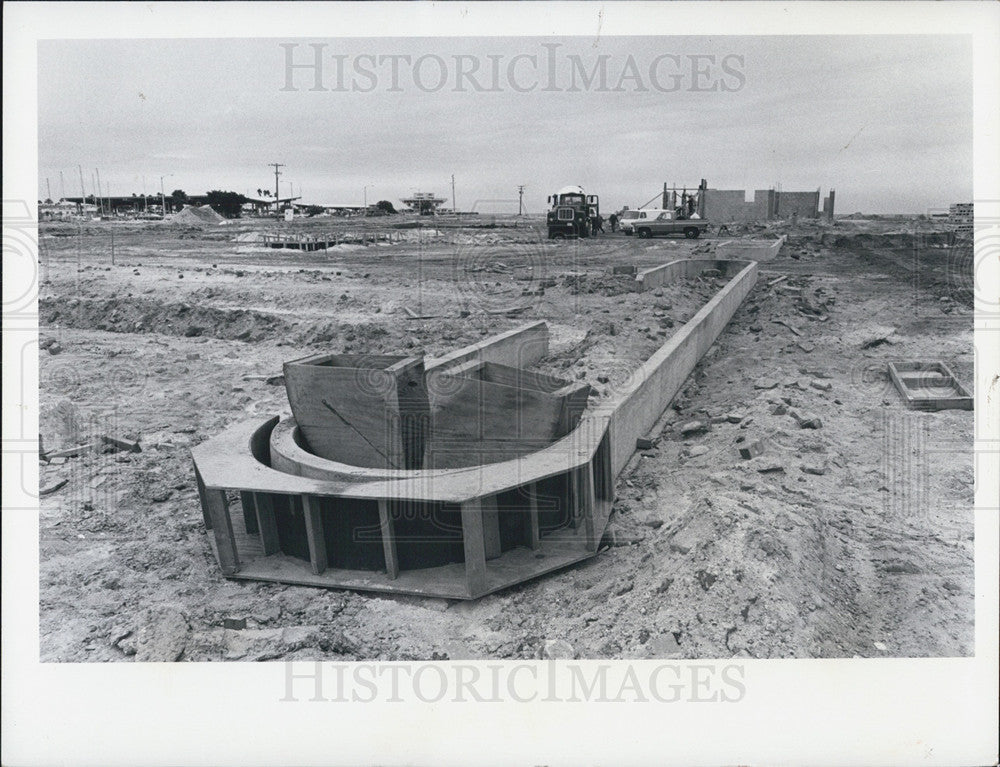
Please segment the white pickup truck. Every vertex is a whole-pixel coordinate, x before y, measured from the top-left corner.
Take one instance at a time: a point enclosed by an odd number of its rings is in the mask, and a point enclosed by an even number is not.
[[[634,234],[634,228],[635,224],[641,221],[653,220],[661,214],[668,212],[662,209],[636,209],[632,210],[627,210],[622,213],[620,220],[620,230],[627,236]]]
[[[641,216],[622,223],[622,229],[627,235],[634,234],[640,238],[648,238],[660,235],[681,234],[688,238],[693,239],[698,237],[708,229],[709,224],[708,220],[697,218],[676,219],[672,211],[658,211],[656,216]],[[651,213],[654,211],[637,211],[641,213]]]

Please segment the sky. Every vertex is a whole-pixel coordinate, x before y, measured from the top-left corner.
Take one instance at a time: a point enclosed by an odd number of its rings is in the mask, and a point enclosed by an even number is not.
[[[566,184],[580,184],[608,210],[646,204],[667,184],[692,187],[704,178],[716,189],[764,189],[837,191],[837,213],[923,213],[972,199],[972,50],[967,36],[876,36],[268,39],[234,40],[56,40],[39,44],[39,198],[80,195],[80,171],[87,194],[93,193],[96,168],[105,194],[157,193],[179,189],[193,195],[217,188],[255,194],[258,188],[274,189],[273,162],[282,163],[280,195],[301,194],[306,202],[353,204],[387,199],[395,204],[414,191],[434,192],[450,201],[453,174],[458,209],[516,213],[519,184],[527,212],[543,212],[547,196]]]

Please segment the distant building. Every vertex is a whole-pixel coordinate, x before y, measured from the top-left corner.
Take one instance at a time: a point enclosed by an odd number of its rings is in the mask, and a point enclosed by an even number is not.
[[[958,234],[972,236],[974,228],[974,203],[957,203],[951,205],[949,209],[948,220],[950,227]]]
[[[431,193],[416,192],[410,197],[401,199],[401,201],[406,207],[408,212],[423,215],[435,215],[440,212],[440,208],[448,199],[438,197]]]
[[[297,213],[304,213],[310,209],[321,208],[325,214],[340,216],[351,216],[371,212],[376,206],[369,206],[367,212],[363,205],[344,203],[310,203],[298,202],[293,204]]]
[[[66,200],[61,200],[54,203],[39,202],[38,207],[39,221],[53,221],[68,220],[82,216],[91,218],[97,215],[97,205],[82,205]]]

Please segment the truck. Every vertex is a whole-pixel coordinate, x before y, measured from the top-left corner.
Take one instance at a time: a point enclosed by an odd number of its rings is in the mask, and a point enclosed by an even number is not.
[[[551,207],[547,214],[548,239],[563,239],[577,237],[584,238],[593,235],[593,222],[599,215],[599,197],[595,195],[587,195],[581,186],[566,186],[547,198]]]
[[[699,218],[678,217],[673,211],[663,211],[655,218],[634,221],[632,228],[635,235],[640,238],[648,238],[660,235],[675,234],[682,234],[686,237],[692,239],[697,238],[708,229],[709,224],[707,220]]]
[[[631,236],[634,232],[635,225],[654,219],[664,212],[667,212],[663,209],[639,209],[637,210],[625,210],[621,215],[619,221],[619,225],[621,232],[627,236]]]

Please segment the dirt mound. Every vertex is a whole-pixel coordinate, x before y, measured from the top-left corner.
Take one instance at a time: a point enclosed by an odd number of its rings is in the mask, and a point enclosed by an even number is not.
[[[207,336],[221,339],[253,342],[265,340],[284,339],[295,343],[308,345],[335,342],[342,345],[377,343],[389,334],[382,325],[375,323],[347,323],[327,320],[305,323],[293,321],[277,315],[248,309],[202,306],[181,302],[162,302],[143,298],[117,299],[71,299],[64,303],[51,298],[42,298],[39,303],[40,314],[46,324],[58,324],[62,326],[122,333],[153,333],[189,337]]]
[[[183,303],[167,303],[149,299],[133,298],[127,300],[113,299],[71,299],[65,302],[44,298],[39,301],[39,312],[45,323],[58,323],[62,326],[128,333],[159,333],[192,337],[204,335],[223,339],[255,341],[274,337],[291,329],[288,322],[275,316],[249,310],[199,306]]]
[[[186,207],[171,218],[171,223],[189,225],[215,225],[223,223],[227,220],[209,206],[190,206]]]
[[[896,232],[880,233],[858,232],[836,235],[831,233],[823,234],[823,244],[830,244],[838,248],[875,248],[912,249],[922,247],[949,246],[954,242],[954,233],[949,231],[937,232]]]

